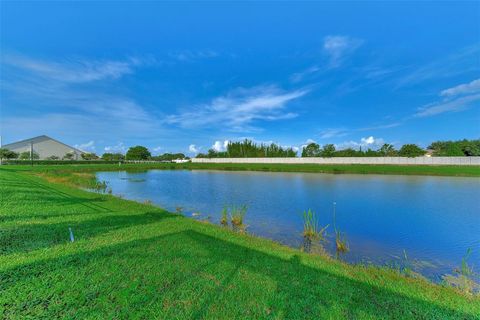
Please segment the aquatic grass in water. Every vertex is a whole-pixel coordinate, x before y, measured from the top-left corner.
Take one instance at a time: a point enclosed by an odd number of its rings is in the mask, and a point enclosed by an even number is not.
[[[456,287],[465,292],[469,294],[473,294],[480,289],[480,285],[472,279],[474,274],[473,267],[468,264],[468,260],[471,254],[471,248],[468,248],[465,255],[462,259],[461,268],[454,270],[457,275],[444,275],[443,278],[444,282],[448,285]]]
[[[243,226],[243,219],[246,214],[247,210],[247,206],[246,205],[238,206],[238,207],[233,205],[231,208],[230,215],[232,226],[239,227]]]
[[[228,226],[228,208],[225,206],[222,211],[221,214],[221,219],[220,221],[221,225],[226,226]]]
[[[336,251],[336,255],[338,259],[339,255],[339,254],[343,254],[349,251],[349,247],[346,238],[345,234],[340,232],[337,228],[336,225],[336,202],[334,202],[333,205],[333,219],[335,235]]]
[[[312,244],[313,241],[326,241],[324,236],[325,232],[328,227],[328,225],[320,229],[319,227],[318,218],[314,211],[310,210],[303,212],[303,217],[304,225],[303,236],[304,240],[303,249],[306,252],[311,252]]]

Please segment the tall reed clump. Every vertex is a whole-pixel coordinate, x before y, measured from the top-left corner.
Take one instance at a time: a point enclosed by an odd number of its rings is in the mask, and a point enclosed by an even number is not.
[[[324,233],[328,227],[328,225],[320,229],[319,227],[318,218],[315,212],[310,209],[303,212],[303,220],[304,224],[303,237],[304,238],[303,245],[303,250],[308,253],[311,252],[312,244],[313,241],[325,241]]]
[[[108,188],[108,182],[104,181],[100,181],[96,180],[94,185],[93,188],[96,191],[102,193],[107,193],[111,194],[111,189]]]
[[[238,231],[245,231],[246,226],[243,221],[247,211],[247,205],[238,206],[232,205],[230,206],[225,206],[222,210],[220,220],[220,224],[226,227],[229,225],[229,220],[233,230]]]
[[[465,255],[462,259],[461,268],[455,270],[456,276],[452,275],[444,275],[443,280],[449,285],[454,286],[465,292],[469,294],[473,294],[480,289],[480,285],[478,284],[472,279],[474,275],[473,267],[468,264],[468,260],[471,254],[471,248],[469,248]]]
[[[345,234],[340,232],[341,231],[337,229],[336,224],[336,202],[333,202],[333,221],[335,234],[336,252],[336,256],[338,259],[339,255],[339,254],[343,254],[349,251],[349,248],[347,240]]]
[[[222,211],[221,213],[221,217],[220,221],[221,225],[226,226],[228,226],[228,210],[227,206],[225,206]]]
[[[245,216],[247,211],[247,207],[246,205],[238,206],[232,205],[230,209],[230,217],[232,226],[234,230],[243,231],[245,230],[245,226],[243,222],[243,220]]]

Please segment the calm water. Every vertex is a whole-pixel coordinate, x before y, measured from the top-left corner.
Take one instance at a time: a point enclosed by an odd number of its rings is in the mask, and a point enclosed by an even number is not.
[[[474,178],[367,175],[346,175],[290,173],[234,172],[208,171],[176,171],[152,170],[139,173],[115,172],[98,172],[97,176],[99,180],[107,181],[114,194],[121,195],[128,199],[144,201],[148,200],[171,211],[175,211],[176,207],[182,207],[184,214],[199,219],[208,219],[218,224],[222,207],[227,204],[248,205],[248,211],[245,220],[248,232],[275,240],[293,247],[301,247],[303,226],[302,211],[310,208],[319,214],[321,226],[329,224],[327,250],[333,254],[332,228],[333,202],[337,203],[337,227],[346,234],[351,250],[341,258],[352,263],[402,264],[405,249],[409,260],[416,270],[434,280],[458,267],[468,248],[473,250],[468,262],[478,271],[480,267],[480,179]]]

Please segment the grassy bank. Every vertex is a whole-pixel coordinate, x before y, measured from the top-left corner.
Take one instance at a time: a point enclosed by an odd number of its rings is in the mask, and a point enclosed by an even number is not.
[[[437,166],[415,165],[401,166],[403,165],[359,165],[355,164],[349,165],[298,164],[228,164],[206,163],[185,163],[181,164],[169,163],[127,164],[100,164],[79,164],[57,165],[36,165],[32,166],[24,165],[13,165],[3,166],[19,170],[26,170],[40,172],[54,171],[58,173],[64,170],[68,171],[91,172],[103,170],[107,171],[112,170],[136,170],[159,169],[213,170],[241,171],[293,172],[349,174],[382,174],[405,175],[455,176],[480,177],[480,166]]]
[[[321,256],[309,255],[270,241],[232,232],[217,226],[199,222],[166,212],[156,207],[83,191],[66,185],[89,184],[91,175],[59,168],[25,168],[4,166],[0,171],[0,318],[12,319],[35,318],[154,318],[177,319],[201,318],[222,319],[244,318],[307,319],[477,319],[480,312],[480,299],[449,288],[432,284],[420,279],[407,278],[392,270],[348,265]],[[69,226],[73,230],[75,242],[69,242]]]

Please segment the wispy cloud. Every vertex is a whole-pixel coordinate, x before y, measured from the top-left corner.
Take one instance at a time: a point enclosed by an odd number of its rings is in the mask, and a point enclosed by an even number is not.
[[[468,73],[469,72],[479,72],[478,57],[480,53],[480,45],[474,45],[463,49],[446,57],[429,63],[423,66],[412,67],[413,70],[396,80],[396,86],[397,88],[405,86],[414,85],[424,81],[436,79],[442,79]]]
[[[204,49],[206,50],[185,50],[173,51],[169,53],[169,56],[174,59],[183,62],[189,62],[200,59],[205,59],[214,58],[220,55],[219,54],[219,53],[213,50],[209,49]]]
[[[2,80],[8,84],[1,89],[11,93],[15,98],[12,103],[17,103],[21,105],[33,105],[38,109],[39,113],[24,116],[6,117],[2,120],[2,127],[11,127],[14,132],[24,131],[14,123],[29,123],[30,132],[37,130],[41,133],[54,131],[52,127],[52,120],[65,134],[76,128],[78,134],[95,130],[102,131],[103,136],[116,131],[121,127],[123,132],[130,132],[132,136],[151,131],[155,118],[134,100],[128,97],[112,93],[112,86],[105,85],[105,81],[117,79],[134,71],[133,67],[141,63],[139,59],[131,58],[122,62],[114,61],[87,61],[83,59],[75,60],[69,59],[61,61],[43,61],[22,56],[9,56],[2,60],[2,66],[8,65],[9,69],[2,76]]]
[[[397,127],[403,124],[403,121],[400,121],[391,123],[375,125],[373,126],[360,128],[355,131],[367,131],[383,129],[387,129]]]
[[[125,154],[127,150],[127,148],[123,142],[119,142],[115,145],[111,146],[106,146],[104,149],[105,152],[114,153],[120,153]]]
[[[480,78],[467,83],[458,85],[441,91],[439,95],[444,98],[442,100],[420,107],[414,115],[414,117],[427,117],[449,112],[456,112],[465,110],[472,104],[480,100]]]
[[[80,144],[75,144],[74,147],[83,151],[90,152],[95,152],[96,147],[95,146],[95,140],[94,142],[93,140],[88,142]]]
[[[312,66],[300,72],[295,73],[290,76],[290,81],[294,83],[296,83],[300,82],[305,78],[322,70],[323,69],[319,67],[315,65],[316,66]]]
[[[328,128],[330,129],[325,129],[320,132],[320,138],[322,139],[326,139],[340,137],[344,136],[348,134],[348,130],[344,128]]]
[[[443,101],[427,105],[423,107],[419,108],[418,112],[414,114],[414,117],[427,117],[436,115],[447,112],[456,112],[464,110],[468,108],[468,106],[477,101],[480,101],[480,94],[475,94],[461,97],[451,100]]]
[[[474,80],[469,83],[463,84],[447,89],[443,90],[440,94],[442,96],[446,96],[446,97],[459,95],[476,93],[480,92],[480,79],[475,79],[477,80]]]
[[[360,39],[353,38],[348,36],[335,35],[331,35],[324,38],[323,47],[324,52],[329,56],[329,64],[330,68],[335,68],[340,66],[343,62],[346,57],[350,55],[362,45],[364,41]]]
[[[125,75],[133,73],[133,68],[141,63],[139,59],[134,58],[130,58],[123,61],[106,60],[67,59],[60,61],[46,61],[18,55],[7,55],[2,59],[4,64],[29,72],[34,73],[41,78],[59,81],[69,83],[82,83],[108,79],[117,79]]]
[[[209,104],[195,106],[184,112],[174,115],[167,116],[167,123],[176,124],[185,128],[189,128],[211,126],[221,126],[232,131],[241,131],[259,129],[252,126],[253,122],[258,120],[271,121],[294,118],[298,114],[286,111],[286,105],[290,102],[299,98],[309,93],[308,89],[302,89],[291,91],[284,91],[275,86],[260,86],[248,89],[242,88],[238,88],[223,96],[215,98]]]

